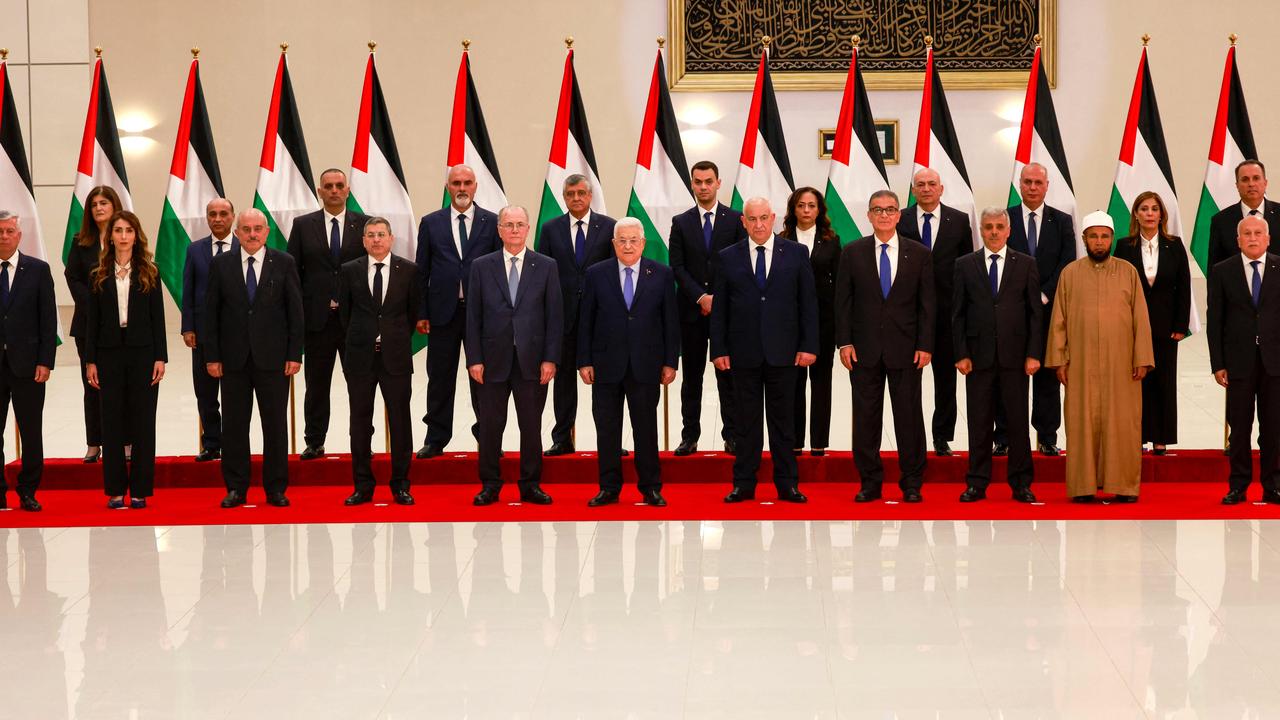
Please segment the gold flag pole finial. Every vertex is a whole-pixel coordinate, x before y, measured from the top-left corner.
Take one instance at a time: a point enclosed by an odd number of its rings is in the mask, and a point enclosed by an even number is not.
[[[1142,44],[1144,48],[1147,47],[1151,37],[1149,34],[1142,34]]]
[[[370,41],[367,43],[370,53],[374,53],[378,42],[374,41]]]
[[[9,48],[0,48],[0,61],[7,61],[7,57],[9,53]]]
[[[924,39],[925,44],[927,49],[932,47],[933,43],[933,35],[926,35]]]
[[[1228,37],[1231,45],[1235,46],[1238,39],[1238,35],[1234,33],[1230,33]]]
[[[567,36],[564,40],[567,49],[572,50],[573,48],[574,38],[571,36]]]
[[[102,55],[103,49],[101,46],[96,46],[94,49],[95,54],[95,58],[100,59]]]
[[[761,36],[761,42],[764,49],[768,50],[773,40],[772,36],[766,35]]]
[[[284,42],[279,45],[282,54],[287,53],[289,46],[289,42]]]
[[[1038,47],[1042,46],[1043,40],[1043,36],[1038,33],[1033,36],[1033,40],[1034,44]]]
[[[470,39],[463,39],[461,42],[462,47],[465,52],[469,51],[469,47],[472,42]]]
[[[197,59],[201,50],[197,47],[192,47],[191,52],[193,59]]]
[[[659,50],[663,49],[666,41],[666,38],[663,36],[657,36],[656,40]]]
[[[852,45],[854,50],[859,49],[861,40],[861,36],[859,34],[855,34],[852,38]]]

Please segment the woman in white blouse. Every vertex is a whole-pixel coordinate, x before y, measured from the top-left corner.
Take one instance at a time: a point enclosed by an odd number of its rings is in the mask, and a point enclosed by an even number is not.
[[[1141,279],[1149,315],[1156,366],[1143,380],[1142,441],[1152,443],[1152,454],[1165,455],[1167,445],[1177,443],[1177,366],[1178,344],[1189,333],[1191,282],[1187,252],[1181,239],[1167,232],[1168,211],[1161,197],[1154,191],[1139,193],[1132,206],[1129,236],[1117,241],[1114,255],[1133,264]]]
[[[101,393],[104,487],[110,509],[124,508],[124,494],[129,494],[131,509],[143,509],[154,488],[155,424],[159,382],[163,378],[167,356],[162,289],[157,270],[137,216],[126,210],[114,213],[109,224],[109,244],[102,250],[97,267],[91,272],[86,333],[86,380]],[[126,463],[124,426],[127,417],[133,442],[131,462]]]

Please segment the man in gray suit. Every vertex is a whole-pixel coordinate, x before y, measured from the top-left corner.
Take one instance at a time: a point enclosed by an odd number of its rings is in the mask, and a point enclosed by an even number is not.
[[[479,473],[483,489],[474,497],[474,505],[483,506],[497,502],[502,483],[499,463],[509,397],[514,399],[520,435],[520,500],[545,506],[553,501],[539,486],[542,466],[541,421],[549,381],[554,377],[561,352],[563,332],[563,304],[555,260],[526,248],[526,241],[530,225],[526,209],[511,205],[498,214],[498,233],[504,249],[476,258],[470,269],[465,341],[466,362],[471,379],[479,385]]]

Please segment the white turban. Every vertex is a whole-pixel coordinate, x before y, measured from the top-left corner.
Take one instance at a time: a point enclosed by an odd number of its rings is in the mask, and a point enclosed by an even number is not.
[[[1112,218],[1108,213],[1101,211],[1094,211],[1085,217],[1082,223],[1082,231],[1086,231],[1091,227],[1105,227],[1109,229],[1114,233],[1114,226]]]

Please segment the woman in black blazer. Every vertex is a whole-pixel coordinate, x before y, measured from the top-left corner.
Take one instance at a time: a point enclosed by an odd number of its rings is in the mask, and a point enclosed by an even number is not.
[[[1132,206],[1129,236],[1117,241],[1114,255],[1135,265],[1141,280],[1149,315],[1156,366],[1143,380],[1142,441],[1152,443],[1152,454],[1164,455],[1168,444],[1177,443],[1177,366],[1178,344],[1189,332],[1191,293],[1191,280],[1187,253],[1181,238],[1167,234],[1168,211],[1158,193],[1147,191],[1138,195]]]
[[[145,508],[154,486],[156,412],[159,382],[164,376],[167,355],[162,286],[138,217],[127,210],[115,213],[109,222],[110,249],[102,253],[98,266],[91,272],[85,331],[86,381],[101,393],[103,428],[103,470],[105,491],[109,498],[108,508],[123,508],[126,490],[133,509]],[[132,462],[126,465],[124,419],[130,418],[134,444]]]
[[[815,279],[819,318],[819,348],[816,362],[806,372],[802,367],[797,375],[795,410],[795,441],[797,454],[803,450],[805,434],[805,391],[806,375],[812,384],[811,431],[810,439],[811,455],[824,456],[829,440],[832,398],[832,372],[834,356],[834,289],[842,242],[831,227],[824,198],[815,187],[799,187],[789,197],[781,237],[801,243],[809,250],[810,263]]]

